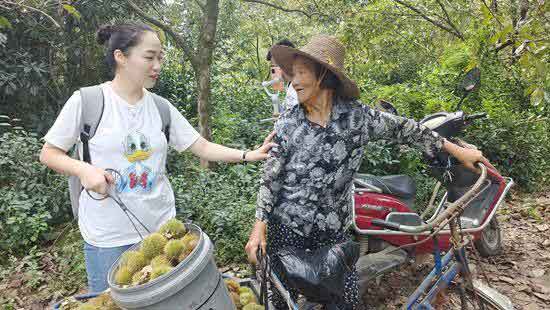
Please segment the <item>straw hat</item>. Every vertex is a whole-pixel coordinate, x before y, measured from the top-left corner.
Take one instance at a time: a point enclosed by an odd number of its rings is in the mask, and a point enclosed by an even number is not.
[[[271,54],[275,61],[281,68],[285,72],[289,74],[292,73],[292,65],[296,56],[300,55],[310,59],[320,64],[335,74],[342,84],[342,93],[345,97],[354,98],[358,98],[360,94],[359,88],[357,87],[356,83],[347,77],[344,72],[344,68],[345,48],[341,42],[334,37],[326,35],[317,35],[311,38],[310,42],[301,49],[297,49],[286,46],[278,45],[274,45],[271,49]]]

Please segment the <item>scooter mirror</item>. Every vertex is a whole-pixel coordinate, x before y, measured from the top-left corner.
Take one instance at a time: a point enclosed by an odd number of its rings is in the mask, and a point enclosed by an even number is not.
[[[390,114],[398,115],[398,113],[397,109],[389,102],[381,99],[377,102],[376,107],[376,108],[385,112],[392,113]]]
[[[480,84],[480,72],[479,68],[475,67],[474,68],[468,71],[465,76],[459,87],[459,91],[463,94],[460,101],[457,105],[456,109],[460,111],[462,104],[464,100],[468,95],[470,93],[478,88]]]
[[[480,72],[479,68],[475,67],[467,72],[460,86],[461,89],[466,93],[473,91],[479,87],[480,81]]]

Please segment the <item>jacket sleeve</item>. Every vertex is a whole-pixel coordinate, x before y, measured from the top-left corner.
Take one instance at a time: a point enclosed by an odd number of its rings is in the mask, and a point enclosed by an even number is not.
[[[364,122],[363,123],[363,145],[371,141],[384,140],[395,142],[399,144],[406,144],[423,152],[425,156],[432,157],[440,151],[443,145],[444,139],[439,134],[420,124],[414,120],[394,115],[389,113],[383,112],[364,106],[363,111]]]

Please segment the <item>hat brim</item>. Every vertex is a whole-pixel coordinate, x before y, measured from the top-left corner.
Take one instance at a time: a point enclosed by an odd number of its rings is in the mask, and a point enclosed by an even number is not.
[[[360,95],[360,91],[355,82],[349,78],[337,68],[301,50],[286,46],[280,45],[276,45],[271,48],[271,55],[279,67],[288,75],[292,76],[292,66],[296,56],[303,56],[323,66],[335,74],[342,84],[342,91],[344,96],[349,98],[358,99]]]

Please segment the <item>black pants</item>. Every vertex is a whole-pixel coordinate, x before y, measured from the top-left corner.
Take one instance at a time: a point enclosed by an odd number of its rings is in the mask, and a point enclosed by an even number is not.
[[[293,231],[290,227],[270,221],[268,226],[267,243],[267,250],[268,254],[277,252],[278,250],[288,246],[292,246],[300,248],[314,250],[324,246],[331,245],[347,241],[350,237],[345,233],[334,235],[315,230],[311,232],[308,237],[304,237]],[[343,302],[329,305],[325,305],[325,309],[334,310],[353,310],[357,309],[359,303],[358,288],[358,284],[359,276],[355,268],[346,276],[345,287],[343,297]],[[280,295],[278,291],[274,289],[270,295],[270,300],[276,309],[288,309],[285,299]],[[288,288],[284,282],[283,284],[290,293],[293,299],[297,301],[298,292],[292,288]],[[271,269],[275,268],[272,264]]]

